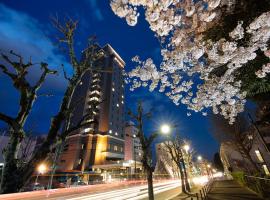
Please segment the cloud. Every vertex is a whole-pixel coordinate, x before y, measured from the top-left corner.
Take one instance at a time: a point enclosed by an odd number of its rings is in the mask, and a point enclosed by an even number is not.
[[[64,56],[60,54],[57,47],[55,47],[53,42],[47,37],[48,27],[39,21],[23,12],[16,11],[0,3],[0,50],[6,53],[12,50],[23,57],[27,61],[31,57],[33,62],[47,62],[50,68],[60,70],[59,65],[64,64],[68,69],[70,66]],[[32,123],[36,119],[40,119],[37,128],[42,129],[43,131],[47,129],[50,121],[50,117],[57,112],[59,104],[61,100],[67,84],[66,80],[63,78],[63,74],[61,73],[57,76],[48,76],[40,92],[45,93],[53,94],[56,95],[48,99],[42,97],[38,98],[31,113],[30,118],[28,123]],[[0,72],[0,96],[2,97],[0,100],[0,111],[13,116],[17,113],[18,107],[18,92],[14,89],[10,80]],[[34,81],[39,77],[40,70],[38,65],[32,67],[29,76],[29,80]]]
[[[104,20],[104,17],[102,13],[100,8],[98,6],[97,0],[86,0],[86,1],[89,5],[91,10],[89,11],[92,13],[93,17],[95,17],[97,20],[102,21]]]
[[[65,59],[65,57],[58,53],[58,49],[54,45],[52,41],[47,37],[45,33],[48,29],[38,21],[30,16],[22,12],[16,11],[0,3],[0,50],[6,52],[12,50],[27,60],[31,57],[34,62],[47,62],[52,69],[58,69],[61,64],[69,65],[68,64]],[[66,86],[65,82],[60,80],[60,77],[50,77],[48,80],[47,86],[53,86],[54,89],[62,90]],[[38,73],[34,73],[36,77]],[[39,70],[37,68],[35,72]]]

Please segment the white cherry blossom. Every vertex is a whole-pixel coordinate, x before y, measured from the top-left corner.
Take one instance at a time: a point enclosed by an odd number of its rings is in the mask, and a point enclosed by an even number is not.
[[[145,10],[145,18],[148,23],[150,28],[160,40],[162,48],[161,50],[162,62],[158,65],[154,64],[153,60],[148,58],[144,61],[137,56],[132,59],[137,65],[128,75],[132,83],[131,90],[142,86],[145,87],[148,85],[150,91],[157,90],[164,93],[169,98],[177,105],[182,104],[186,105],[188,110],[192,110],[207,115],[207,110],[211,109],[214,114],[220,114],[231,123],[233,123],[237,114],[243,111],[246,100],[246,92],[241,91],[241,81],[236,81],[235,74],[236,70],[246,65],[249,61],[254,60],[257,56],[256,52],[259,50],[263,51],[266,57],[270,58],[270,51],[267,43],[270,38],[270,12],[265,12],[244,28],[242,20],[228,36],[232,39],[228,41],[223,38],[216,42],[203,40],[203,33],[214,24],[220,17],[220,8],[226,5],[228,9],[233,7],[234,0],[203,0],[196,2],[192,0],[111,0],[111,7],[114,13],[118,16],[126,19],[128,24],[134,26],[137,22],[139,16],[138,9],[140,7]],[[260,78],[264,78],[270,71],[270,63],[263,65],[255,74]],[[238,41],[244,38],[245,34],[250,34],[250,39],[245,46],[238,45]],[[216,69],[226,65],[224,73],[218,77],[212,73]],[[186,116],[192,116],[189,111]]]

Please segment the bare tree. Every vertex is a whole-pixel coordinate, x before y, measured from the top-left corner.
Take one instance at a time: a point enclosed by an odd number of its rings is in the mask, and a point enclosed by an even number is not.
[[[62,130],[64,122],[67,121],[71,117],[72,109],[70,105],[73,94],[76,87],[80,82],[83,75],[88,71],[91,73],[96,72],[102,73],[106,71],[95,65],[95,62],[102,56],[102,52],[97,47],[97,46],[92,38],[88,42],[87,50],[83,51],[82,59],[78,59],[75,53],[74,46],[74,35],[78,22],[71,19],[66,20],[64,24],[61,24],[57,18],[53,18],[53,24],[60,33],[59,43],[64,43],[68,53],[73,71],[72,75],[69,78],[63,66],[64,76],[68,83],[58,113],[52,117],[50,127],[46,139],[39,147],[30,160],[23,166],[18,166],[17,157],[18,149],[25,135],[24,130],[24,125],[31,111],[33,104],[38,96],[37,92],[44,82],[47,75],[50,74],[56,74],[56,71],[49,69],[47,63],[39,63],[42,72],[36,84],[33,87],[26,78],[29,71],[30,67],[34,65],[31,61],[24,63],[22,57],[11,51],[10,54],[11,54],[19,59],[17,62],[12,60],[6,55],[2,53],[1,55],[4,60],[9,66],[2,64],[0,66],[0,70],[11,79],[15,88],[19,91],[20,97],[20,107],[16,117],[12,117],[0,112],[0,120],[4,121],[10,128],[10,141],[5,156],[5,164],[2,177],[1,186],[1,193],[9,193],[18,191],[31,177],[38,164],[42,161],[46,159],[52,149],[55,148],[56,143],[64,141],[66,136],[73,130],[66,129]],[[84,120],[77,126],[81,126],[85,125]]]
[[[0,64],[0,68],[4,74],[8,76],[11,80],[15,89],[19,92],[19,109],[15,117],[9,116],[3,113],[0,113],[0,120],[6,123],[9,127],[10,139],[4,155],[5,159],[5,164],[2,173],[1,185],[1,189],[2,193],[6,193],[13,192],[18,190],[18,180],[20,176],[18,172],[18,151],[20,147],[22,141],[25,135],[24,128],[25,123],[31,111],[32,107],[38,96],[38,91],[44,82],[48,74],[56,74],[56,71],[48,69],[48,63],[36,63],[41,67],[42,72],[35,84],[31,84],[27,77],[30,69],[37,64],[32,63],[31,59],[25,63],[23,57],[17,54],[10,50],[10,55],[5,54],[1,52],[1,56],[3,60],[3,64]]]
[[[243,115],[241,115],[237,117],[236,121],[237,122],[232,125],[228,124],[228,122],[221,117],[219,116],[214,116],[212,117],[213,131],[215,138],[221,142],[230,142],[235,150],[239,152],[245,161],[252,165],[253,170],[247,172],[252,173],[252,171],[254,171],[258,173],[260,172],[259,168],[253,160],[250,154],[251,151],[256,137],[255,131],[247,124],[249,124]]]
[[[146,172],[147,176],[148,188],[148,196],[149,200],[154,200],[153,183],[153,175],[154,169],[152,157],[152,151],[151,147],[154,140],[157,138],[158,134],[157,132],[152,133],[149,137],[146,136],[143,129],[144,123],[145,118],[149,118],[151,114],[150,112],[146,113],[143,112],[142,102],[139,102],[137,106],[137,113],[134,113],[131,111],[128,112],[129,116],[134,120],[138,131],[137,135],[140,140],[141,145],[143,153],[142,157],[142,161],[143,167]]]
[[[167,138],[168,140],[163,142],[165,149],[170,157],[174,162],[178,168],[179,172],[180,172],[181,182],[182,192],[188,194],[189,194],[190,190],[190,188],[186,171],[183,149],[184,142],[180,136],[178,135],[172,135]]]

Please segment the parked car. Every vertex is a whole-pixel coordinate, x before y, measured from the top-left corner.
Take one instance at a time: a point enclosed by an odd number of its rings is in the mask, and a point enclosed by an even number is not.
[[[39,183],[33,183],[29,185],[24,187],[19,191],[23,192],[30,191],[45,190],[45,186],[44,186]]]
[[[72,187],[83,186],[88,185],[88,184],[82,181],[77,181],[79,182],[75,182],[70,186]]]

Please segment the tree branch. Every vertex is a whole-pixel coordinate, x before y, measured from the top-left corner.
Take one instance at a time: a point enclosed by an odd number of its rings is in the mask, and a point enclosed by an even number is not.
[[[11,126],[13,126],[15,122],[14,120],[15,119],[11,117],[4,114],[0,112],[0,120],[4,121],[6,123]]]
[[[1,64],[0,65],[1,70],[2,68],[2,72],[8,76],[13,80],[17,79],[16,78],[16,75],[8,71],[7,67]]]
[[[64,66],[62,63],[61,67],[62,65],[62,69],[64,76],[64,78],[70,82],[71,82],[71,78],[68,77]]]
[[[46,63],[42,63],[44,62],[40,63],[41,67],[41,68],[43,71],[39,79],[36,84],[33,88],[33,92],[36,93],[37,91],[41,86],[44,82],[46,78],[47,75],[50,74],[55,74],[58,72],[54,70],[50,70],[48,67],[48,64]]]

